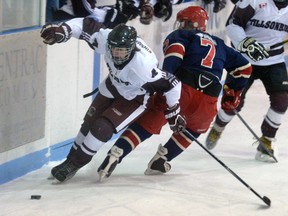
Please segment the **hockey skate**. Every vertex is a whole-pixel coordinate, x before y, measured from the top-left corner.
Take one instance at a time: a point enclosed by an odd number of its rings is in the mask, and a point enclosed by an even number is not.
[[[54,178],[60,182],[63,182],[68,180],[72,178],[76,173],[79,169],[79,168],[75,166],[71,160],[65,160],[64,162],[57,166],[53,168],[52,167],[51,173]]]
[[[209,133],[207,137],[205,142],[207,149],[212,150],[210,149],[216,148],[214,147],[218,144],[217,143],[221,136],[222,132],[218,132],[213,126]]]
[[[63,166],[69,162],[69,161],[67,158],[65,161],[58,165],[52,168],[51,172],[47,179],[49,180],[53,180],[56,178],[53,176],[53,172],[54,174],[58,171],[59,167]]]
[[[119,148],[116,146],[112,146],[111,150],[110,151],[103,162],[98,169],[99,179],[100,182],[109,177],[112,173],[116,167],[119,161],[119,159],[123,154],[123,149]]]
[[[261,142],[263,143],[266,148],[266,150],[260,143],[257,148],[257,152],[255,156],[255,159],[259,161],[266,162],[275,162],[274,158],[269,155],[271,155],[275,156],[275,153],[272,147],[272,145],[271,140],[264,136],[260,137]]]
[[[157,175],[169,172],[171,168],[171,165],[167,162],[167,158],[163,155],[166,155],[168,152],[167,148],[164,147],[160,144],[159,146],[156,154],[150,161],[147,168],[144,173],[146,175]]]

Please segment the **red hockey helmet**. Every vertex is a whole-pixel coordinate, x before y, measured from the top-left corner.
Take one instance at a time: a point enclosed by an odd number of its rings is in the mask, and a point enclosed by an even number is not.
[[[190,6],[178,12],[177,15],[174,29],[186,29],[191,30],[196,29],[202,31],[206,31],[206,27],[207,21],[209,18],[207,12],[202,7],[198,6]]]

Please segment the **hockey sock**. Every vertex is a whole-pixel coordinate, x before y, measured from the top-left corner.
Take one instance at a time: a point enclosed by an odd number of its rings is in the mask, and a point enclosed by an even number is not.
[[[80,131],[79,131],[76,137],[72,147],[71,148],[67,156],[67,159],[70,159],[71,157],[71,155],[73,155],[83,142],[85,138],[85,135]]]
[[[275,137],[278,130],[283,120],[285,114],[287,110],[288,102],[288,93],[284,91],[282,92],[276,92],[271,94],[270,96],[271,106],[268,110],[267,114],[266,114],[261,126],[261,130],[263,135],[269,137]]]
[[[223,128],[232,120],[235,115],[235,113],[230,112],[226,112],[222,109],[220,108],[216,117],[215,123],[213,123],[217,125],[222,128]]]
[[[166,149],[167,147],[168,152],[165,156],[167,159],[167,161],[170,161],[176,157],[184,151],[192,142],[193,141],[182,132],[178,133],[180,134],[172,134],[171,138],[170,138],[164,146]],[[191,130],[187,129],[195,138],[198,138],[200,134],[192,132]]]
[[[114,145],[120,148],[124,151],[122,156],[119,158],[119,162],[117,163],[120,163],[122,159],[138,146],[139,144],[147,139],[152,136],[152,134],[148,132],[138,124],[136,123],[132,123],[123,133]]]

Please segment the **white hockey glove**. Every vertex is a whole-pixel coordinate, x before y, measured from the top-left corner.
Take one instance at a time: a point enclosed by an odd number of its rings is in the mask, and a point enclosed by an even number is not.
[[[42,41],[46,44],[52,45],[56,43],[58,43],[65,42],[71,38],[72,31],[70,27],[70,26],[65,23],[62,23],[58,24],[47,24],[43,26],[40,33],[41,33],[41,37],[45,40]]]
[[[185,118],[180,112],[180,108],[179,104],[177,104],[170,108],[168,108],[165,112],[164,110],[165,117],[167,120],[169,124],[170,128],[174,133],[178,133],[184,130],[186,126],[186,122]]]
[[[239,44],[237,48],[241,53],[245,53],[251,60],[255,61],[255,62],[269,57],[269,53],[268,52],[262,44],[257,42],[254,38],[248,37],[244,38]]]

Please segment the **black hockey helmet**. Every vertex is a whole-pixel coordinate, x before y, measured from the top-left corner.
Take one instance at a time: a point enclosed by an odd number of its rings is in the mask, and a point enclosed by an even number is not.
[[[276,4],[280,6],[285,7],[288,5],[288,0],[273,0],[275,3]]]
[[[124,24],[119,24],[109,33],[108,38],[108,49],[115,65],[121,65],[130,59],[131,54],[135,51],[136,44],[137,32],[135,28],[131,26],[128,26]]]

